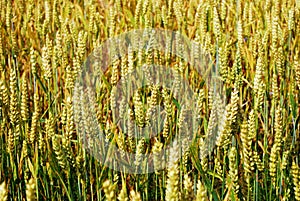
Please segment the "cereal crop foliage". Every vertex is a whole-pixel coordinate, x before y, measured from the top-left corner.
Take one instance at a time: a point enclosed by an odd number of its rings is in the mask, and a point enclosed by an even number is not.
[[[43,0],[0,0],[0,196],[0,200],[54,200],[150,200],[195,200],[199,201],[210,200],[300,200],[300,167],[299,163],[300,103],[300,0],[163,0]],[[214,85],[206,82],[205,76],[195,70],[194,62],[154,49],[134,49],[129,44],[127,53],[114,59],[92,91],[79,85],[77,81],[85,67],[85,62],[93,52],[109,39],[134,30],[170,30],[197,44],[191,52],[192,58],[197,58],[200,54],[209,59],[209,65],[222,83],[218,89],[222,96],[216,96]],[[135,82],[127,77],[144,63],[153,63],[173,69],[175,88],[169,89],[157,83],[150,83],[131,93],[130,102],[115,95],[118,83]],[[187,124],[190,113],[174,98],[182,84],[181,77],[190,85],[194,95],[196,128],[190,134],[191,140],[188,145],[179,133]],[[108,150],[113,145],[120,150],[118,164],[108,166],[92,154],[102,149]],[[117,166],[121,161],[124,166],[136,165],[135,172],[120,171]],[[141,133],[150,122],[156,122],[156,133]],[[82,131],[98,140],[85,142],[82,138]],[[153,155],[153,162],[149,165],[143,157],[146,153]],[[95,125],[103,130],[104,139],[99,137]],[[134,161],[129,165],[128,152],[135,155]],[[150,165],[154,166],[154,172],[142,173],[138,171],[148,172]],[[180,43],[170,48],[181,49]],[[104,155],[105,161],[110,159],[109,155]],[[157,118],[157,112],[164,118]]]

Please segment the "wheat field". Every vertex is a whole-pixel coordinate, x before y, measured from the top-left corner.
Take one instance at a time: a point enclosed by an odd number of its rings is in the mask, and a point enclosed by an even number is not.
[[[28,200],[109,200],[131,201],[146,200],[186,201],[227,200],[283,200],[300,200],[299,132],[300,52],[300,0],[219,0],[156,0],[73,0],[0,0],[0,200]],[[222,83],[218,89],[222,97],[216,95],[212,84],[194,69],[195,64],[190,60],[156,50],[130,48],[134,38],[128,39],[128,49],[122,57],[116,57],[106,68],[93,91],[78,82],[87,65],[87,60],[93,52],[109,39],[134,30],[146,30],[150,29],[174,31],[195,44],[198,49],[191,52],[193,58],[204,54]],[[116,96],[115,92],[119,83],[135,82],[130,75],[144,63],[149,64],[156,63],[171,69],[175,76],[174,90],[165,88],[158,83],[151,83],[133,91],[128,99]],[[183,85],[181,76],[192,90],[194,109],[191,113],[176,99]],[[110,150],[111,145],[121,150],[119,156],[104,155],[104,161],[115,158],[109,167],[95,155],[102,150]],[[188,126],[189,117],[195,119],[195,127],[190,134],[189,144],[183,139],[179,132]],[[151,121],[157,124],[155,136],[146,137],[152,133],[140,133]],[[135,165],[136,169],[130,172],[123,171],[116,166],[121,163],[125,166]],[[152,163],[145,163],[145,154],[153,155]],[[95,127],[101,128],[105,139],[100,138]],[[185,50],[178,42],[173,48]],[[88,136],[88,142],[84,141],[83,132]],[[127,160],[130,154],[134,156],[133,161]],[[92,78],[87,77],[85,81],[92,82]],[[158,112],[163,118],[156,118]],[[156,111],[157,105],[162,111]]]

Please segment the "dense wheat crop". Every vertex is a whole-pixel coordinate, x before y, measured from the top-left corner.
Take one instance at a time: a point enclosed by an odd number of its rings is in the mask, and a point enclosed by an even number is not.
[[[102,0],[44,0],[0,0],[0,195],[0,200],[164,200],[257,200],[300,200],[299,122],[300,62],[300,0],[192,0],[188,1],[182,0]],[[77,79],[85,67],[84,63],[91,53],[108,39],[130,31],[145,28],[151,29],[170,30],[180,34],[197,45],[198,50],[193,50],[192,55],[196,58],[200,53],[206,56],[222,84],[218,89],[222,96],[215,96],[214,89],[203,76],[193,70],[193,63],[156,50],[146,52],[132,49],[129,42],[128,52],[121,57],[115,58],[96,87],[96,93],[77,84]],[[129,103],[125,104],[126,100],[115,96],[116,84],[124,82],[137,66],[148,62],[163,65],[175,70],[175,94],[157,83],[150,84],[133,92]],[[178,133],[188,121],[189,112],[174,98],[182,83],[179,78],[184,76],[193,92],[196,105],[195,113],[196,127],[191,134],[191,143],[186,145]],[[121,156],[125,159],[129,153],[135,153],[136,172],[119,171],[112,166],[108,167],[92,154],[113,144],[121,150]],[[153,121],[160,122],[162,129],[152,137],[137,135],[138,131]],[[143,158],[144,154],[153,154],[154,172],[135,174],[149,167]],[[98,139],[93,126],[97,125],[104,130],[105,140]],[[161,106],[165,118],[161,121],[154,115],[157,104]],[[83,130],[93,140],[86,144],[80,134]],[[115,121],[118,116],[127,116],[123,120],[124,128],[120,128],[120,121]],[[168,150],[163,156],[159,153],[168,146]],[[119,108],[120,114],[115,114],[115,108]],[[91,112],[96,114],[93,119]]]

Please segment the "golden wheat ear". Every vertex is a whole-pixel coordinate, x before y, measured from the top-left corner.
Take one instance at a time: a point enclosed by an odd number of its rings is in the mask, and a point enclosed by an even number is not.
[[[202,180],[198,180],[197,186],[196,201],[208,201],[209,199],[207,195],[207,191],[205,185],[202,185],[204,184],[200,181]]]
[[[4,180],[0,185],[0,200],[3,201],[7,201],[8,192],[6,183]]]
[[[110,180],[106,180],[103,184],[102,187],[104,191],[107,201],[114,201],[116,200],[115,191],[115,187]]]
[[[29,181],[26,182],[26,200],[29,201],[35,201],[36,199],[36,185],[35,180],[32,176],[31,180],[30,178]]]

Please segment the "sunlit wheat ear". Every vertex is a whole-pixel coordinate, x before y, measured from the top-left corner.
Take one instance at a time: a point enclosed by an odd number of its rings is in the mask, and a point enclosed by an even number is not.
[[[62,69],[66,69],[66,73],[70,73],[68,74],[70,75],[66,74],[66,78],[67,76],[71,77],[71,68],[68,66],[70,65],[69,62],[70,64],[68,57],[68,50],[64,49],[62,51],[62,56],[61,60],[62,59],[61,63]],[[67,33],[65,34],[69,34],[68,35],[64,37],[68,37],[71,34]],[[68,42],[68,38],[66,38],[67,41],[65,42]],[[67,68],[69,68],[68,70],[67,72]],[[65,84],[68,86],[67,83]],[[67,82],[67,80],[65,81]]]
[[[264,68],[263,56],[263,52],[260,52],[258,58],[256,66],[255,76],[254,79],[254,94],[256,97],[254,101],[255,101],[255,110],[259,109],[262,105],[263,101],[264,87],[265,86],[263,81],[262,79]]]
[[[206,157],[208,154],[210,157],[215,141],[217,132],[218,116],[219,116],[218,113],[217,100],[218,98],[216,96],[212,95],[214,99],[213,102],[212,109],[210,113],[208,124],[205,136],[205,144],[203,144],[205,148],[203,150],[203,147],[200,148],[201,156]]]
[[[125,135],[121,132],[116,130],[112,131],[114,132],[113,135],[116,136],[117,136],[116,142],[120,151],[122,159],[123,158],[125,157],[126,150],[126,146],[124,136]]]
[[[183,10],[183,6],[182,8],[183,5],[181,1],[179,0],[175,0],[173,3],[173,9],[176,19],[179,29],[182,25],[184,18],[182,14]]]
[[[36,75],[37,73],[37,68],[36,61],[37,63],[36,58],[37,60],[36,56],[36,52],[32,46],[30,49],[30,57],[31,71],[33,75]]]
[[[174,75],[175,79],[174,80],[174,96],[177,97],[180,89],[181,83],[182,85],[181,80],[181,75],[180,68],[181,68],[178,63],[175,64]]]
[[[45,122],[46,134],[47,142],[49,143],[54,135],[55,135],[55,120],[53,115],[51,111],[49,114],[49,116],[46,120]]]
[[[64,170],[67,168],[67,162],[65,153],[63,151],[61,143],[58,138],[57,136],[53,136],[52,139],[53,149],[55,153],[59,166]]]
[[[296,82],[298,86],[299,90],[300,88],[300,62],[298,60],[298,56],[294,56],[294,59],[293,68],[295,72],[295,76]]]
[[[34,95],[34,111],[32,117],[30,132],[29,137],[29,142],[32,144],[34,144],[35,141],[37,136],[36,136],[38,124],[40,114],[40,110],[39,97],[38,91],[37,89]]]
[[[124,184],[122,181],[122,187],[119,194],[117,198],[119,201],[128,201],[129,200],[128,197],[127,192],[126,185],[125,181]]]
[[[172,98],[170,94],[167,93],[169,92],[165,89],[162,90],[162,94],[164,101],[164,105],[167,117],[171,118],[173,115],[172,102]]]
[[[186,137],[183,137],[182,142],[182,164],[184,167],[184,171],[187,171],[190,164],[191,152],[190,153],[189,141],[188,137],[184,136]],[[184,131],[187,132],[187,130]]]
[[[183,184],[184,182],[184,187],[183,200],[194,200],[194,191],[193,186],[194,186],[192,181],[190,177],[189,177],[187,173],[184,175],[184,179]]]
[[[52,9],[52,16],[51,16],[53,20],[53,22],[55,26],[60,28],[59,16],[57,15],[59,15],[58,11],[59,7],[58,8],[59,2],[60,1],[55,0],[52,5],[53,5],[51,9]]]
[[[237,25],[238,44],[239,47],[241,52],[242,52],[242,48],[244,40],[243,33],[242,21],[240,20],[238,20]]]
[[[35,7],[34,1],[33,0],[29,0],[28,3],[27,7],[26,5],[27,9],[26,16],[27,21],[30,21],[32,16],[33,16],[33,10]]]
[[[86,52],[86,44],[87,36],[87,32],[86,32],[82,30],[81,30],[78,35],[78,39],[77,46],[76,56],[78,60],[79,63],[81,64],[83,60],[85,52]],[[76,78],[78,71],[79,73],[80,67],[80,66],[76,66],[75,71],[75,75],[74,75]]]
[[[73,67],[71,65],[67,65],[66,68],[66,76],[65,81],[66,79],[65,85],[66,89],[73,89],[74,87],[74,81],[75,83],[74,75],[75,73],[74,68],[72,68],[76,66],[80,65],[77,59],[74,56],[73,61]]]
[[[243,10],[242,14],[243,12],[242,20],[240,21],[244,22],[241,24],[247,24],[249,23],[248,18],[249,20],[248,14],[249,16],[249,4],[250,4],[249,2],[245,2],[244,7],[243,5]],[[249,29],[247,28],[243,28],[245,29],[244,31],[245,35],[249,35]]]
[[[293,185],[294,185],[293,189],[294,189],[295,198],[296,200],[300,200],[300,176],[299,176],[300,174],[299,165],[293,160],[291,168],[291,173],[293,181]]]
[[[166,5],[162,5],[161,12],[161,16],[163,24],[165,27],[168,25],[167,20],[168,22],[167,10]]]
[[[219,157],[215,157],[214,163],[216,172],[219,176],[222,176],[223,174],[223,169],[219,159],[217,158]]]
[[[7,150],[11,155],[13,152],[15,147],[15,143],[14,139],[15,139],[13,130],[11,129],[9,129],[8,134],[8,141],[7,146]]]
[[[279,105],[276,109],[275,114],[275,125],[274,127],[275,131],[275,135],[274,144],[275,142],[277,149],[275,150],[279,153],[281,152],[282,148],[283,135],[282,131],[283,127],[282,116],[282,110]]]
[[[146,123],[146,125],[150,125],[150,123],[152,119],[154,114],[155,114],[156,110],[157,103],[158,97],[159,86],[157,85],[153,85],[151,91],[151,95],[150,99],[149,108],[147,110],[145,119]]]
[[[50,6],[51,2],[50,4],[49,1],[45,0],[44,3],[45,15],[45,19],[47,26],[50,22],[51,10]]]
[[[67,141],[71,141],[69,140],[73,139],[74,131],[75,127],[74,122],[74,117],[73,112],[74,112],[71,98],[69,97],[68,96],[66,103],[67,118],[66,119],[66,128],[65,130],[64,137]]]
[[[280,8],[279,9],[280,4],[278,0],[275,1],[274,9],[272,9],[272,27],[271,25],[272,29],[272,51],[276,51],[278,39],[279,38],[278,33],[279,20]]]
[[[224,22],[227,15],[227,4],[226,0],[221,0],[221,3],[220,8],[221,6],[220,11],[220,18],[222,21],[223,22]]]
[[[135,63],[134,53],[133,49],[131,45],[129,45],[128,48],[128,73],[129,75],[133,73],[135,68],[134,61]]]
[[[213,87],[210,87],[209,91],[208,92],[207,99],[208,97],[208,109],[211,110],[212,110],[213,106],[214,98],[215,98],[214,94],[214,90]]]
[[[172,118],[172,109],[171,98],[167,92],[167,90],[163,89],[162,94],[162,95],[164,99],[164,105],[166,116],[164,120],[163,131],[163,137],[166,138],[169,136],[170,132],[170,126],[172,125],[170,125]]]
[[[126,86],[126,84],[128,77],[128,73],[129,69],[128,60],[129,58],[125,56],[124,55],[121,59],[121,81],[124,86]]]
[[[73,101],[74,115],[74,122],[76,126],[76,129],[77,133],[82,133],[83,129],[83,119],[81,109],[83,103],[81,99],[81,93],[83,93],[83,87],[78,84],[80,83],[77,82],[74,88]]]
[[[17,82],[16,73],[14,69],[12,68],[10,68],[10,87],[9,85],[10,91],[10,97],[9,112],[10,122],[14,125],[16,125],[18,123],[19,115],[18,103],[17,86]]]
[[[0,38],[0,59],[2,60],[4,58],[3,49],[3,39],[1,35]],[[0,70],[3,71],[4,70],[3,67],[0,67]]]
[[[251,155],[252,149],[251,144],[252,146],[252,141],[250,137],[249,136],[250,134],[248,129],[248,125],[246,121],[243,121],[242,125],[241,126],[241,138],[243,150],[242,152],[243,156],[243,164],[245,175],[245,179],[248,184],[250,181],[251,172],[254,170],[254,165],[252,161]]]
[[[34,178],[31,178],[30,180],[26,182],[26,200],[29,201],[35,201],[36,199],[36,183]]]
[[[145,15],[151,5],[149,4],[153,3],[149,0],[144,0],[142,6],[142,14],[141,12],[142,16],[146,16]]]
[[[129,118],[128,118],[127,122],[128,132],[127,131],[128,139],[129,147],[130,151],[133,151],[135,148],[135,139],[134,141],[135,135],[135,125],[134,121]],[[134,114],[132,110],[130,109],[128,109],[128,114],[129,116],[133,116]]]
[[[223,121],[220,126],[220,127],[218,131],[218,135],[216,139],[216,145],[219,147],[224,147],[230,143],[230,138],[232,129],[231,126],[231,104],[229,103],[226,107]]]
[[[158,171],[164,168],[163,155],[162,151],[163,145],[161,142],[157,141],[154,144],[152,151],[153,153],[154,168],[157,175],[159,173]]]
[[[199,119],[201,118],[201,115],[203,115],[204,103],[205,93],[204,89],[200,89],[198,94],[196,95],[197,97],[197,104],[196,106],[197,114],[196,118]]]
[[[6,182],[5,181],[1,183],[0,186],[0,200],[2,201],[6,201],[7,200],[8,192]]]
[[[70,97],[68,97],[66,103],[66,107],[67,115],[66,119],[65,132],[62,137],[62,143],[64,151],[71,166],[75,167],[75,162],[72,150],[71,149],[71,141],[73,138],[74,131],[75,127],[74,123],[73,110],[72,102]]]
[[[11,30],[11,36],[10,34],[11,38],[11,46],[13,54],[16,54],[18,51],[16,36],[16,31]]]
[[[222,44],[224,45],[220,45],[218,52],[219,56],[220,68],[220,74],[222,77],[223,81],[227,82],[227,84],[230,80],[229,68],[228,63],[228,52],[227,43]]]
[[[280,165],[281,171],[285,171],[287,168],[289,163],[289,159],[291,155],[291,151],[289,150],[287,150],[283,152],[282,157],[282,161]]]
[[[270,175],[272,179],[273,184],[275,184],[276,175],[277,171],[277,166],[278,160],[277,162],[278,157],[277,150],[277,146],[278,145],[274,144],[271,149],[270,160],[269,165],[270,171]]]
[[[137,122],[137,123],[139,127],[143,127],[145,123],[145,116],[144,105],[141,98],[139,93],[136,90],[136,93],[135,93],[133,98],[134,102],[134,109],[135,115]]]
[[[136,167],[136,172],[141,171],[139,170],[143,170],[141,169],[145,167],[142,166],[143,155],[145,150],[144,145],[145,147],[145,139],[143,138],[139,140],[136,148],[135,160],[134,163]]]
[[[289,201],[291,197],[291,191],[289,187],[286,187],[285,191],[284,189],[285,193],[284,191],[284,197],[283,195],[282,201]]]
[[[252,36],[249,40],[249,49],[252,55],[253,59],[256,59],[257,57],[257,45],[258,47],[257,43],[258,39],[257,41],[257,35],[259,34],[256,34],[256,36],[255,34],[253,38]]]
[[[291,31],[295,29],[295,10],[296,9],[292,8],[289,10],[288,17],[288,30]]]
[[[234,89],[231,94],[231,98],[230,102],[231,106],[231,113],[230,117],[231,121],[232,124],[236,122],[237,114],[238,114],[239,104],[239,93],[237,88],[234,88]]]
[[[242,71],[241,54],[241,50],[239,46],[238,45],[236,52],[234,63],[232,69],[232,78],[235,80],[231,80],[234,82],[234,88],[239,89],[240,85],[241,87],[242,81]]]
[[[132,190],[130,192],[130,201],[142,201],[141,197],[139,192],[134,192],[136,191]]]
[[[117,98],[116,100],[117,92],[117,88],[116,86],[112,86],[112,88],[110,94],[110,108],[112,112],[113,118],[116,118],[115,114],[116,115],[115,113],[114,113],[116,109],[117,105]]]
[[[0,92],[2,96],[3,107],[4,105],[7,109],[9,106],[9,101],[10,103],[9,98],[10,98],[8,90],[5,84],[5,83],[4,79],[6,78],[1,78],[0,81],[0,90],[1,90]]]
[[[172,16],[174,13],[173,6],[174,0],[168,0],[167,5],[168,10],[167,11],[167,19],[169,20]]]
[[[48,45],[46,41],[46,44],[43,46],[42,51],[42,64],[43,76],[44,76],[46,80],[50,80],[52,77],[51,59],[51,55],[48,54],[53,50],[49,48],[52,48],[52,46]],[[50,40],[48,36],[47,34],[47,39]]]
[[[111,83],[112,85],[116,85],[119,78],[119,69],[121,62],[119,58],[113,58],[112,67]]]
[[[110,180],[107,180],[103,183],[102,187],[104,191],[106,198],[107,201],[115,201],[116,199],[115,193],[114,190],[115,192],[115,187]]]
[[[204,2],[202,8],[200,12],[200,23],[199,27],[200,31],[199,30],[200,34],[199,32],[200,38],[200,44],[205,44],[203,43],[208,42],[206,37],[209,35],[207,31],[208,29],[208,22],[207,15],[210,9],[210,5],[206,2]],[[206,50],[208,49],[204,47],[204,50]]]
[[[196,201],[208,201],[209,199],[207,195],[207,191],[205,186],[204,186],[200,180],[198,180],[197,187]]]
[[[270,175],[272,178],[273,183],[275,182],[277,170],[278,158],[281,151],[282,139],[282,123],[281,110],[279,107],[276,109],[275,118],[275,138],[274,143],[271,149],[270,160]]]
[[[214,5],[213,8],[213,31],[214,35],[218,42],[219,40],[220,42],[221,32],[221,26],[220,22],[219,15],[216,5]]]
[[[115,35],[116,25],[116,13],[113,5],[111,5],[109,9],[109,22],[108,22],[109,24],[108,37],[113,37]]]
[[[62,39],[61,32],[59,31],[57,31],[55,38],[55,44],[53,50],[53,70],[57,69],[57,67],[61,65],[62,59]]]
[[[86,167],[84,156],[84,154],[82,150],[79,150],[77,153],[77,155],[75,159],[76,166],[78,173],[82,174],[84,171],[85,165]]]
[[[277,78],[278,79],[277,75],[274,71],[272,78],[272,89],[273,97],[272,95],[274,102],[277,102],[279,99],[279,93],[278,82]]]
[[[169,156],[168,167],[168,176],[166,190],[166,201],[175,201],[180,199],[179,186],[179,172],[180,172],[178,163],[179,161],[179,145],[177,141],[174,141],[170,150]]]
[[[170,118],[166,117],[164,120],[163,128],[163,132],[162,133],[164,138],[167,138],[169,136],[170,132],[170,125],[169,121],[170,123]]]
[[[28,93],[28,86],[27,81],[25,77],[24,76],[22,80],[21,91],[21,116],[23,121],[27,121],[29,118],[29,111],[28,98],[29,100]]]
[[[259,156],[257,151],[253,150],[252,156],[253,160],[254,161],[256,166],[259,171],[263,171],[264,169],[264,164],[260,158],[260,156]]]
[[[280,47],[278,47],[276,57],[275,55],[276,62],[276,66],[278,73],[279,76],[282,77],[284,73],[284,60],[283,49],[280,45]]]
[[[23,140],[22,147],[22,151],[21,151],[24,158],[25,158],[29,155],[28,150],[27,141],[25,140]]]
[[[44,154],[46,147],[45,140],[45,136],[43,132],[41,130],[38,134],[38,148],[42,155],[43,154]]]
[[[230,185],[234,194],[234,197],[238,197],[239,189],[239,185],[238,180],[239,182],[238,175],[238,168],[236,160],[237,160],[236,158],[237,154],[236,147],[232,147],[229,152],[229,156],[228,154],[229,160],[229,175],[228,173],[230,183],[228,184],[227,184],[229,188]]]

